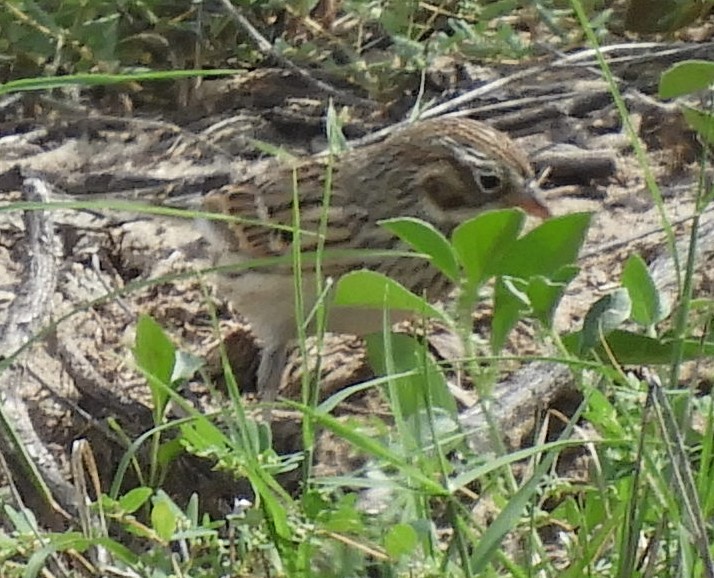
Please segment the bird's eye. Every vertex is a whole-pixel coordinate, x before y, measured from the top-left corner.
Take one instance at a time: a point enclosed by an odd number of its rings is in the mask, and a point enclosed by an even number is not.
[[[483,191],[486,193],[493,193],[498,191],[501,187],[502,182],[500,177],[496,175],[481,175],[479,178],[479,182]]]

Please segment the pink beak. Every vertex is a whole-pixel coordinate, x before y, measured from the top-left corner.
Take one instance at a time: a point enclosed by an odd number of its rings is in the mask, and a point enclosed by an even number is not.
[[[510,206],[520,207],[529,214],[537,217],[545,219],[551,216],[551,212],[541,197],[538,188],[534,185],[529,185],[524,191],[510,194],[505,197],[506,203]]]

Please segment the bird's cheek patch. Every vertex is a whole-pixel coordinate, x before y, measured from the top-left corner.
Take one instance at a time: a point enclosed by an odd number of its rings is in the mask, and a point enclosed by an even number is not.
[[[451,166],[439,166],[430,171],[422,173],[420,185],[424,193],[431,202],[439,208],[443,210],[457,209],[462,207],[468,203],[468,186],[460,171]]]

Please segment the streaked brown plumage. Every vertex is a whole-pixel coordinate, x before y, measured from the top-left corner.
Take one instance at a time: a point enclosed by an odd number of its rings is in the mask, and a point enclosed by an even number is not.
[[[532,187],[532,172],[524,152],[506,135],[474,120],[444,118],[419,122],[393,133],[384,141],[345,152],[331,161],[326,157],[310,157],[289,165],[272,159],[243,180],[210,193],[204,200],[204,210],[244,218],[246,222],[210,221],[205,224],[218,264],[238,263],[257,258],[291,255],[292,232],[266,225],[291,226],[294,181],[297,177],[301,231],[317,232],[322,212],[328,163],[332,162],[332,181],[325,249],[404,249],[400,241],[378,224],[380,220],[400,216],[417,217],[428,221],[447,234],[462,221],[485,209],[516,205],[539,217],[550,215]],[[250,323],[264,347],[258,372],[258,388],[267,398],[273,398],[279,388],[288,342],[296,335],[294,284],[289,264],[222,274],[218,285]],[[424,293],[431,299],[443,299],[451,287],[447,280],[424,260],[396,257],[372,261],[360,259],[324,261],[323,273],[334,277],[363,266],[385,273],[417,293]],[[382,312],[332,308],[327,329],[340,333],[365,334],[382,328]],[[307,312],[316,301],[314,277],[305,265],[304,288]],[[317,235],[302,234],[302,251],[315,251]],[[400,319],[399,311],[392,318]]]

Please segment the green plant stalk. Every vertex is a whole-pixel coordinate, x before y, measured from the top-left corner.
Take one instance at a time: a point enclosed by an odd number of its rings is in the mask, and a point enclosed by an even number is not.
[[[159,459],[158,459],[161,442],[160,430],[152,428],[154,432],[151,437],[149,465],[149,474],[148,479],[150,487],[157,488],[159,479]],[[163,410],[169,405],[164,403],[164,408],[159,408],[155,402],[152,412],[155,427],[164,422]],[[151,389],[164,386],[168,389],[171,389],[160,380],[152,375],[145,375],[145,378],[152,383]]]
[[[675,414],[663,391],[656,387],[655,405],[661,422],[661,431],[666,435],[673,435],[675,439],[667,441],[667,449],[671,456],[670,472],[671,480],[679,490],[677,494],[679,504],[684,513],[686,523],[693,535],[695,547],[699,554],[699,561],[703,566],[704,574],[709,577],[714,576],[714,563],[709,555],[706,532],[703,520],[704,516],[681,435],[691,427],[691,389],[685,401]],[[684,342],[687,332],[693,294],[694,276],[701,214],[704,208],[702,200],[705,196],[705,159],[702,159],[700,176],[695,203],[696,208],[689,237],[687,260],[683,286],[680,295],[680,301],[675,321],[673,351],[669,375],[669,388],[678,387],[684,354]]]
[[[0,403],[0,442],[2,442],[2,455],[0,459],[3,463],[3,467],[7,467],[6,460],[12,458],[16,464],[16,468],[24,472],[23,484],[33,486],[35,495],[43,501],[44,507],[68,520],[71,518],[55,499],[41,472],[19,437],[6,413],[5,408]]]
[[[117,74],[94,74],[86,73],[63,76],[53,76],[37,78],[27,78],[10,81],[0,85],[0,96],[16,92],[23,92],[35,90],[46,90],[69,86],[102,86],[130,82],[160,81],[199,77],[232,76],[236,74],[237,70],[223,69],[214,69],[210,70],[189,70],[157,71]]]
[[[452,542],[455,546],[458,553],[461,564],[461,568],[466,578],[472,578],[473,574],[469,557],[469,545],[466,540],[467,528],[463,518],[459,514],[455,503],[453,497],[449,497],[447,504],[447,515],[451,523],[454,533]],[[442,570],[445,570],[446,563],[448,562],[448,550],[442,561]]]
[[[119,441],[123,446],[125,450],[129,449],[133,443],[129,436],[125,433],[120,424],[114,417],[109,417],[107,420],[107,424],[111,431],[118,437]],[[135,456],[132,456],[131,461],[131,466],[138,483],[141,486],[147,486],[143,472],[141,469],[139,461]],[[123,479],[124,473],[122,473],[122,479],[119,479],[115,487],[116,494],[110,494],[113,498],[117,497]],[[116,482],[119,473],[115,473],[115,477],[113,478]]]
[[[477,357],[472,338],[471,326],[472,312],[476,306],[463,287],[472,288],[463,284],[457,302],[457,319],[453,324],[457,329],[464,350],[468,373],[477,390],[479,396],[478,403],[481,407],[488,426],[490,439],[494,449],[498,455],[505,455],[507,451],[503,442],[502,433],[497,422],[490,409],[490,401],[491,387],[484,387],[478,383],[478,376],[475,364]],[[506,474],[508,486],[512,492],[517,492],[518,486],[512,471],[507,467]],[[481,288],[473,288],[474,294],[478,296]],[[500,357],[493,356],[493,361],[499,361]]]
[[[309,362],[307,342],[307,328],[305,324],[305,311],[302,269],[302,251],[301,242],[302,232],[300,228],[300,207],[299,186],[296,167],[292,173],[292,225],[293,229],[292,246],[292,258],[295,304],[295,317],[298,343],[302,362],[301,389],[304,397],[309,397],[310,379]],[[311,421],[303,417],[302,429],[303,439],[303,481],[306,486],[311,478],[313,437],[312,426],[307,422]]]
[[[220,340],[220,355],[223,373],[226,379],[226,388],[230,397],[232,410],[237,419],[233,419],[225,409],[223,410],[225,421],[231,433],[231,439],[239,439],[243,450],[248,457],[248,463],[254,465],[260,463],[255,449],[258,445],[258,441],[253,438],[252,429],[248,424],[248,418],[240,391],[230,364],[223,340]],[[216,311],[204,284],[202,288],[205,301],[208,307],[211,320],[211,324],[216,335],[220,337],[219,322]],[[190,415],[198,415],[190,405]],[[275,484],[273,479],[273,483],[267,484],[274,488],[280,486]],[[237,428],[233,427],[237,420]]]
[[[618,571],[617,576],[621,577],[632,576],[637,565],[638,544],[641,534],[643,522],[643,516],[647,509],[642,507],[646,500],[640,492],[646,493],[647,488],[641,483],[644,455],[645,457],[646,422],[649,411],[644,411],[641,416],[640,429],[634,470],[630,486],[630,498],[627,503],[623,523],[618,533],[619,541]]]
[[[689,318],[693,293],[693,282],[699,231],[700,213],[696,213],[692,221],[684,282],[680,295],[680,301],[676,317],[672,359],[670,367],[669,382],[670,387],[674,388],[678,386],[680,370],[684,355],[684,344]],[[685,410],[680,417],[680,426],[684,426],[689,416],[689,411]]]
[[[714,468],[714,404],[710,395],[708,402],[708,410],[705,430],[702,436],[702,448],[699,463],[699,468],[697,480],[698,493],[702,498],[704,516],[710,517],[714,506],[714,485],[711,484]]]
[[[673,388],[677,387],[684,349],[684,338],[687,328],[693,290],[693,281],[702,193],[701,181],[697,192],[696,211],[690,235],[686,268],[683,279],[674,234],[666,214],[661,194],[657,186],[643,150],[632,126],[625,106],[587,20],[579,0],[571,0],[580,22],[595,50],[599,63],[608,82],[617,107],[632,143],[650,192],[658,209],[674,264],[678,284],[679,304],[675,325],[675,340],[669,375],[669,385]],[[712,564],[699,531],[702,512],[697,501],[696,492],[687,491],[692,489],[687,482],[691,482],[691,472],[688,465],[685,461],[673,459],[671,473],[675,478],[674,482],[682,494],[680,504],[690,525],[694,523],[697,529],[689,527],[694,533],[698,551],[703,557],[704,570],[707,575],[712,575]],[[680,436],[680,428],[686,428],[689,420],[688,403],[679,415],[679,420],[674,420],[671,414],[668,426],[663,422],[660,429],[664,432],[670,431],[667,427],[674,427],[674,435]],[[660,393],[663,405],[659,411],[660,420],[666,419],[670,408],[664,395]],[[669,451],[679,454],[683,447],[668,445]],[[683,472],[681,468],[690,473],[686,478],[682,479]]]
[[[186,417],[167,423],[161,424],[143,433],[137,438],[130,443],[119,462],[116,469],[108,494],[113,500],[118,500],[121,488],[126,472],[131,464],[135,462],[137,454],[144,443],[152,438],[156,430],[160,432],[178,427],[183,423],[190,423],[195,417]],[[139,476],[141,483],[143,486],[143,476]]]
[[[607,62],[603,56],[596,36],[591,26],[584,9],[581,0],[569,0],[575,12],[581,27],[595,52],[596,58],[605,78],[626,132],[631,143],[645,180],[649,192],[657,208],[667,240],[669,251],[672,257],[677,280],[678,292],[682,292],[682,284],[680,262],[676,245],[675,234],[665,208],[663,198],[639,138],[633,126],[626,106]]]
[[[420,490],[434,496],[445,497],[449,496],[449,490],[434,480],[414,465],[402,455],[396,453],[385,447],[378,441],[357,431],[352,427],[326,413],[312,409],[296,402],[285,400],[285,405],[298,411],[309,414],[314,420],[348,442],[375,457],[384,461],[398,470],[416,484],[404,485],[410,488],[416,487]]]
[[[389,394],[390,408],[394,415],[394,421],[403,447],[408,447],[404,444],[409,444],[410,452],[414,444],[408,429],[399,399],[395,377],[397,373],[394,361],[394,354],[392,346],[390,316],[387,304],[389,295],[385,295],[385,303],[383,308],[382,331],[382,339],[384,347],[384,356],[387,381],[387,387]]]
[[[317,300],[315,307],[315,326],[317,358],[314,379],[311,379],[308,371],[307,352],[306,347],[304,354],[302,393],[302,402],[314,410],[317,406],[319,401],[321,365],[321,354],[326,324],[327,307],[325,301],[327,294],[322,269],[322,262],[327,234],[329,211],[332,189],[333,167],[333,157],[330,151],[325,174],[325,181],[320,219],[315,265],[315,280]],[[303,469],[303,482],[304,494],[311,489],[312,472],[315,440],[315,429],[313,420],[306,417],[302,421],[303,449],[304,454]]]
[[[680,370],[684,354],[684,340],[687,330],[693,294],[693,282],[699,232],[700,219],[705,208],[706,190],[706,153],[703,152],[700,162],[700,174],[695,201],[695,214],[693,218],[689,242],[684,284],[681,291],[680,300],[675,326],[675,336],[673,356],[670,367],[669,383],[671,388],[678,387]],[[689,420],[688,404],[679,418],[680,427],[685,427]]]
[[[252,442],[247,423],[247,418],[241,395],[226,350],[224,341],[221,337],[220,325],[215,306],[205,285],[202,281],[200,273],[195,273],[200,282],[205,304],[208,308],[212,329],[218,341],[221,366],[225,379],[226,389],[230,399],[233,412],[237,419],[238,428],[236,431],[235,421],[225,407],[222,411],[232,439],[240,439],[246,448],[246,451],[251,453],[252,458],[256,457],[253,450],[255,446]],[[210,378],[202,373],[205,383],[211,383]]]
[[[471,289],[475,295],[479,295],[480,288],[470,288],[462,283],[462,290],[457,302],[457,316],[456,325],[468,362],[468,371],[475,385],[478,381],[475,366],[476,354],[473,343],[470,326],[471,317],[474,306],[464,287]],[[482,409],[488,427],[490,440],[495,451],[501,456],[505,455],[507,452],[498,423],[490,409],[490,398],[491,388],[478,387],[479,398],[478,402]],[[505,468],[502,473],[512,499],[519,494],[518,483],[511,468]],[[541,551],[544,550],[542,542],[538,539],[538,545]],[[501,360],[500,356],[494,356],[494,361]]]
[[[228,389],[238,416],[238,436],[232,439],[240,439],[240,452],[245,458],[245,467],[248,478],[256,493],[262,500],[262,504],[274,542],[278,548],[290,539],[291,533],[287,522],[286,505],[292,505],[291,498],[272,476],[262,467],[255,451],[256,443],[247,424],[247,419],[239,392],[227,358],[223,344],[221,344],[221,356]],[[166,429],[194,420],[207,419],[170,387],[152,376],[146,375],[147,379],[155,380],[154,385],[160,388],[191,417],[161,425],[144,434],[132,444],[123,457],[112,485],[113,498],[118,496],[121,481],[130,461],[143,442]],[[214,308],[210,309],[213,324],[217,331],[218,323]],[[232,426],[234,420],[228,418],[225,422]],[[235,447],[230,441],[226,440],[227,447]]]
[[[316,408],[319,402],[321,365],[321,354],[327,318],[327,309],[326,300],[329,287],[326,287],[322,269],[323,258],[329,223],[329,210],[332,192],[334,151],[339,150],[341,143],[339,126],[332,100],[329,101],[327,113],[328,161],[326,167],[320,218],[318,229],[315,263],[315,292],[317,299],[315,306],[315,310],[311,312],[310,318],[305,320],[306,325],[310,323],[314,313],[317,356],[314,379],[310,379],[307,360],[307,351],[303,352],[303,363],[302,397],[303,403],[312,409]],[[303,450],[304,454],[303,469],[303,480],[304,496],[311,488],[312,473],[315,439],[316,434],[313,420],[305,417],[302,422]],[[301,321],[305,318],[297,318]]]
[[[431,374],[427,361],[428,352],[426,340],[421,342],[422,366],[426,380],[426,387],[423,392],[423,401],[432,440],[432,448],[419,448],[422,453],[426,449],[433,450],[436,454],[440,471],[441,483],[448,487],[449,478],[448,469],[448,462],[442,447],[442,441],[435,427],[436,422],[430,395],[432,389],[429,381]],[[468,578],[472,576],[468,561],[468,555],[467,538],[464,534],[463,527],[454,505],[454,497],[450,496],[447,500],[447,514],[454,532],[454,538],[464,571],[464,575]],[[431,539],[429,542],[430,550],[427,554],[430,558],[435,558],[437,554],[436,546]],[[427,520],[426,510],[429,504],[425,504],[422,508],[425,512],[421,515]],[[423,323],[427,320],[423,318]]]
[[[684,547],[694,547],[699,555],[698,560],[703,566],[704,575],[708,578],[714,578],[714,560],[711,556],[707,529],[697,489],[683,438],[673,410],[659,383],[651,383],[651,392],[653,399],[653,405],[671,465],[673,482],[676,489],[674,496],[684,515],[684,523],[690,534]]]

